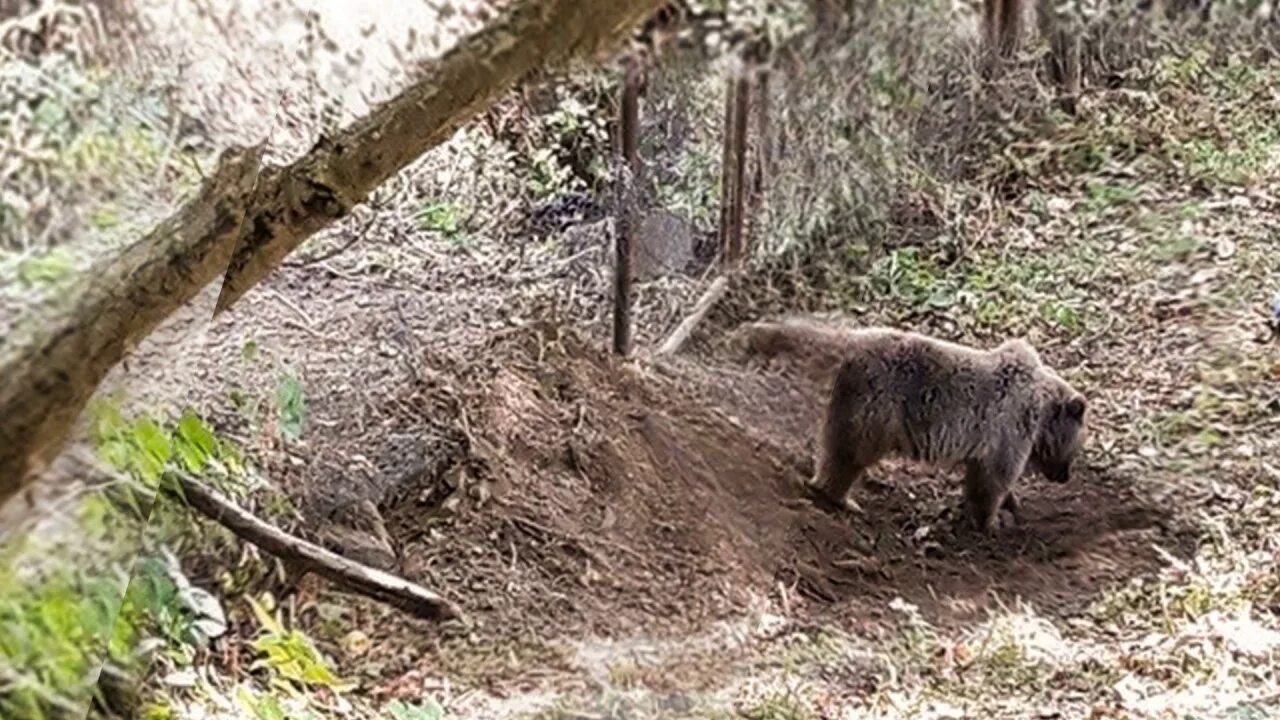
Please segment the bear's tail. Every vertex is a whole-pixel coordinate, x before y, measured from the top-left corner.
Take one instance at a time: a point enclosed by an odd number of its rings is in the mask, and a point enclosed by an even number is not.
[[[763,321],[746,324],[739,329],[739,340],[748,353],[764,357],[786,356],[838,363],[846,356],[851,339],[849,330],[839,328],[800,318],[788,318],[780,321]]]

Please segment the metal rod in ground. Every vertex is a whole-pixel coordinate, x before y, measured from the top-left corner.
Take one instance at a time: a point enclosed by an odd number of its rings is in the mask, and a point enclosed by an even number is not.
[[[613,336],[613,351],[623,357],[630,355],[632,340],[632,327],[631,310],[633,277],[632,264],[636,214],[638,177],[639,169],[637,151],[637,142],[639,119],[639,95],[643,80],[641,67],[637,58],[629,58],[626,62],[620,111],[621,158],[618,179],[619,210],[615,241]]]

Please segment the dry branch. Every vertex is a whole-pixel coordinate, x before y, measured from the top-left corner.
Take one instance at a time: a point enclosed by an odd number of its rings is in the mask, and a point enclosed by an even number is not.
[[[1010,58],[1017,52],[1023,39],[1024,29],[1030,0],[983,0],[983,18],[985,41],[988,50],[989,58],[1003,60]]]
[[[126,351],[162,320],[225,271],[238,238],[246,207],[250,205],[259,171],[260,152],[253,150],[224,153],[218,168],[193,200],[142,238],[91,269],[73,297],[60,302],[60,297],[31,312],[0,345],[0,480],[0,502],[13,495],[24,485],[28,475],[57,450],[89,396]]]
[[[656,352],[657,356],[671,355],[677,353],[711,309],[725,294],[729,286],[729,276],[722,275],[713,282],[696,303],[691,313],[679,324],[662,344]]]
[[[662,0],[523,0],[509,5],[487,28],[463,41],[444,56],[422,65],[419,81],[348,128],[319,142],[308,154],[288,166],[261,168],[259,149],[227,151],[213,179],[177,213],[121,253],[94,267],[75,295],[55,305],[33,308],[0,347],[0,503],[17,493],[65,442],[70,426],[105,375],[133,345],[225,271],[217,309],[225,310],[273,269],[306,238],[348,213],[382,182],[439,143],[513,85],[537,69],[606,50],[662,4]]]
[[[515,5],[501,18],[421,70],[422,80],[333,137],[321,140],[309,155],[287,167],[267,169],[257,203],[267,212],[257,212],[233,258],[218,303],[219,311],[226,308],[270,271],[305,238],[344,215],[386,179],[453,134],[459,126],[491,105],[499,96],[527,74],[542,67],[606,49],[662,4],[661,0],[597,0],[591,3],[571,0],[526,0]]]
[[[1049,77],[1059,90],[1059,105],[1066,112],[1074,114],[1081,87],[1082,38],[1080,29],[1074,26],[1073,18],[1053,0],[1039,0],[1037,18],[1041,35],[1048,41],[1050,50],[1045,60]]]
[[[355,562],[307,541],[284,532],[234,504],[202,483],[187,475],[179,475],[177,479],[186,504],[229,530],[235,535],[304,572],[312,572],[344,588],[398,608],[417,617],[435,621],[455,619],[466,622],[464,614],[458,607],[434,592],[390,573]]]

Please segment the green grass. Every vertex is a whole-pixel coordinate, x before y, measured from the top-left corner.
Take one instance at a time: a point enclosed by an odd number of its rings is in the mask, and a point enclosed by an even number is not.
[[[186,696],[149,696],[135,712],[146,718],[183,717],[182,701],[220,696],[251,718],[331,718],[330,699],[352,688],[302,629],[285,620],[272,598],[243,596],[245,567],[223,568],[220,596],[190,583],[176,557],[186,551],[215,554],[228,539],[216,529],[207,535],[188,510],[162,492],[175,472],[191,473],[233,497],[242,497],[250,471],[237,447],[217,435],[196,413],[188,411],[175,418],[125,414],[117,397],[97,402],[90,408],[92,439],[102,460],[121,474],[117,482],[81,497],[55,525],[5,541],[0,552],[0,716],[38,720],[58,716],[59,708],[85,707],[95,690],[95,670],[106,660],[134,677],[195,669],[211,640],[229,630],[230,622],[257,629],[247,645],[254,658],[250,675],[229,690],[209,666]],[[416,704],[394,703],[380,712],[363,704],[359,718],[437,719],[443,715],[439,706],[425,700]],[[223,609],[244,602],[248,613]]]
[[[76,263],[70,253],[64,249],[56,248],[48,251],[24,257],[16,261],[16,274],[19,280],[29,287],[60,287],[73,277]]]
[[[425,231],[439,233],[447,239],[454,240],[463,233],[466,220],[469,214],[465,209],[458,205],[450,203],[429,203],[422,206],[415,214],[415,219],[420,229]]]
[[[1132,206],[1137,203],[1141,194],[1141,189],[1135,185],[1116,182],[1103,179],[1093,179],[1088,181],[1085,199],[1081,204],[1079,208],[1082,213],[1095,216],[1100,215],[1114,208],[1124,208]]]
[[[200,180],[198,152],[177,145],[173,129],[177,119],[160,90],[146,87],[97,65],[82,66],[63,58],[52,59],[38,68],[19,60],[0,64],[0,134],[20,139],[23,160],[6,176],[6,197],[23,198],[22,202],[0,203],[0,248],[46,248],[68,243],[92,246],[151,224],[168,210],[165,203],[192,190]]]
[[[1017,333],[1038,326],[1067,338],[1093,329],[1105,323],[1108,310],[1094,298],[1088,287],[1101,266],[1099,252],[1084,243],[1061,244],[1040,252],[998,253],[983,249],[948,267],[915,247],[896,250],[874,263],[854,294],[858,301],[872,304],[896,314],[935,312],[974,321],[984,333]]]
[[[116,622],[125,588],[125,578],[104,568],[36,564],[32,559],[60,555],[69,548],[33,539],[27,542],[11,542],[4,548],[0,564],[0,670],[5,676],[4,689],[0,691],[0,713],[6,717],[39,718],[50,716],[59,705],[83,706],[91,689],[88,680],[105,659],[128,660],[127,643],[132,634],[128,614]],[[92,541],[109,542],[104,526],[92,527],[89,515],[100,511],[93,507],[79,519],[86,528],[86,536]]]

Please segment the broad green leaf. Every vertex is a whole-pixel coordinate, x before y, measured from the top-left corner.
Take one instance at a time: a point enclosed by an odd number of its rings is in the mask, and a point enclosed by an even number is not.
[[[144,418],[136,423],[134,430],[134,437],[139,446],[143,450],[161,466],[172,457],[173,451],[169,438],[156,422],[148,418]]]
[[[277,389],[277,401],[279,409],[281,431],[287,439],[295,440],[301,437],[306,428],[306,401],[304,389],[298,379],[293,374],[288,374],[281,381]]]
[[[193,473],[201,473],[216,454],[218,444],[214,435],[201,418],[188,410],[179,422],[177,429],[177,450],[186,468]]]

